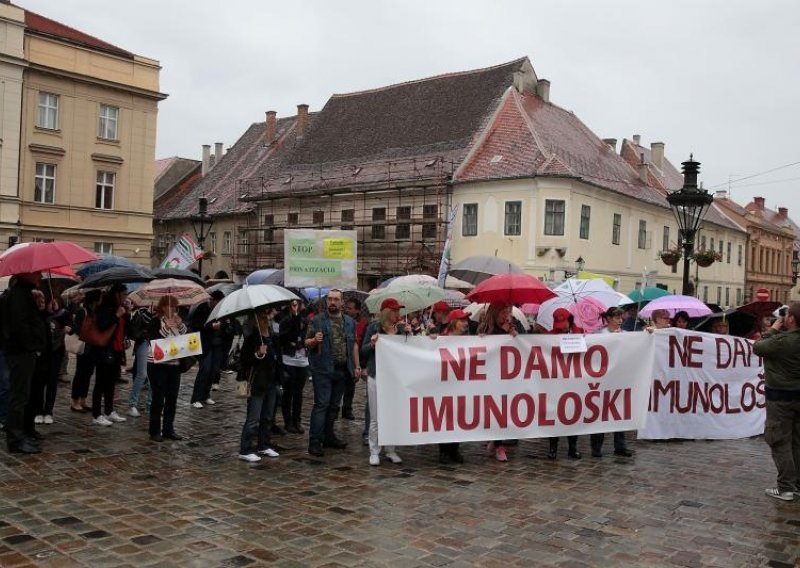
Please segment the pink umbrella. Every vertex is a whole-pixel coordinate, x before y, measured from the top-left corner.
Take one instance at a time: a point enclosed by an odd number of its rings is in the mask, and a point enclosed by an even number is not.
[[[525,303],[520,306],[521,311],[526,315],[529,316],[537,315],[540,308],[540,304],[530,303]]]
[[[652,301],[639,312],[639,316],[645,318],[650,317],[653,311],[661,309],[669,311],[670,316],[674,316],[677,311],[685,311],[691,317],[697,317],[711,314],[712,310],[705,304],[695,297],[680,295],[670,295],[668,296],[663,296]]]
[[[603,325],[602,315],[607,309],[605,305],[599,301],[591,297],[576,300],[570,296],[560,296],[546,301],[541,304],[537,318],[537,323],[541,325],[548,330],[552,330],[553,324],[553,315],[556,309],[561,308],[567,309],[573,316],[576,325],[588,332],[593,332],[602,327]]]

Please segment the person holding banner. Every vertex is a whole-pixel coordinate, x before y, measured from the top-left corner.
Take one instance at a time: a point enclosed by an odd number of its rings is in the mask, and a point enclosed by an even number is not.
[[[460,309],[454,309],[447,314],[448,324],[442,331],[441,335],[452,336],[457,336],[468,335],[469,331],[469,314]],[[439,463],[446,464],[450,462],[462,464],[465,461],[460,451],[460,442],[453,442],[449,443],[439,443]],[[435,333],[430,337],[435,338]]]
[[[618,307],[612,307],[602,314],[602,318],[606,325],[595,333],[624,333],[622,326],[624,311]],[[633,452],[626,447],[625,431],[613,432],[614,454],[619,456],[632,457]],[[590,439],[591,453],[592,457],[602,457],[602,447],[605,437],[604,433],[590,434]]]
[[[180,441],[184,438],[175,432],[174,425],[177,401],[181,380],[180,359],[174,359],[160,363],[156,363],[153,357],[152,349],[149,349],[147,374],[152,392],[152,400],[149,419],[149,431],[150,441],[161,442],[165,439]],[[155,316],[150,320],[145,335],[147,342],[157,339],[185,334],[187,329],[178,312],[178,300],[174,296],[166,295],[160,298],[155,310]]]
[[[783,501],[793,501],[800,490],[800,396],[800,303],[794,302],[788,306],[780,309],[778,313],[779,317],[753,346],[754,353],[763,358],[765,374],[766,420],[764,432],[766,442],[770,447],[772,455],[777,471],[777,486],[765,490],[766,495]]]
[[[308,454],[319,457],[324,455],[323,446],[343,450],[348,444],[336,436],[334,430],[334,424],[339,412],[339,406],[343,396],[346,382],[350,376],[360,374],[361,370],[358,366],[358,353],[355,346],[355,323],[352,318],[342,313],[343,303],[342,290],[334,288],[329,291],[325,301],[326,310],[314,316],[309,325],[304,343],[308,352],[314,392],[314,404],[311,415]]]
[[[392,298],[386,298],[381,304],[378,317],[368,325],[361,348],[361,357],[366,363],[367,370],[368,398],[370,420],[368,437],[370,454],[368,463],[372,466],[378,466],[380,462],[380,454],[381,448],[378,444],[378,411],[375,349],[380,336],[385,334],[394,335],[404,333],[409,336],[412,332],[410,323],[400,323],[400,310],[404,308],[398,301]],[[386,446],[384,450],[386,458],[396,464],[402,463],[402,459],[396,452],[394,446]]]
[[[513,317],[511,305],[502,303],[491,303],[486,309],[477,328],[477,333],[482,336],[485,335],[499,335],[508,334],[514,337],[519,333]],[[487,444],[486,451],[487,456],[494,456],[497,461],[504,462],[508,461],[505,445],[503,440],[495,440]]]
[[[553,314],[553,325],[552,330],[548,333],[555,334],[581,333],[584,331],[574,325],[574,317],[566,308],[557,308]],[[581,459],[582,455],[577,449],[578,435],[567,436],[568,448],[568,457],[575,460]],[[559,444],[559,437],[551,437],[549,440],[548,458],[552,460],[557,459],[557,452]]]

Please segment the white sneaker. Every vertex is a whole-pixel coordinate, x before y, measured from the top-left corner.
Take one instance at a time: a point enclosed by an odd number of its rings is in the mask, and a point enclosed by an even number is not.
[[[376,466],[380,465],[380,459],[379,455],[375,454],[371,454],[369,457],[369,465],[372,466]]]
[[[140,417],[141,415],[140,413],[136,407],[130,407],[127,413],[129,416],[134,417]]]
[[[783,492],[776,488],[768,488],[764,490],[766,495],[780,500],[787,501],[793,501],[795,497],[794,492],[788,491]]]
[[[205,402],[206,405],[214,405],[215,403],[214,399],[208,398]]]
[[[253,453],[248,453],[250,454],[239,454],[238,458],[244,461],[246,461],[250,463],[254,463],[262,460],[261,459],[258,455],[257,455]]]
[[[54,422],[52,415],[45,415],[43,418],[43,424],[53,424]]]
[[[116,411],[112,411],[108,416],[107,414],[107,419],[113,422],[124,422],[128,419],[119,415]]]
[[[190,405],[194,408],[199,409],[203,408],[203,404],[200,402],[198,401],[193,403]]]
[[[385,457],[390,460],[393,464],[398,464],[402,463],[402,460],[400,456],[395,452],[385,453]]]
[[[101,415],[96,418],[94,418],[92,422],[97,425],[102,426],[111,426],[114,424],[110,420],[103,415]]]
[[[34,421],[35,424],[43,424],[44,420],[42,415],[36,415]]]
[[[268,449],[260,450],[259,449],[258,454],[265,455],[274,458],[279,457],[279,453],[275,451],[275,450],[271,448],[266,448]]]
[[[211,390],[214,391],[219,390],[219,384],[215,384],[217,383],[211,385]]]

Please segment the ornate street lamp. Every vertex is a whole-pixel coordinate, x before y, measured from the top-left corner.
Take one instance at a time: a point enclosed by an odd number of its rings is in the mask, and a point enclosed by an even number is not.
[[[791,262],[792,270],[792,281],[793,285],[797,285],[798,275],[800,272],[800,259],[797,255],[797,253],[795,253],[793,258]]]
[[[691,153],[689,160],[682,163],[684,179],[683,187],[679,190],[669,193],[666,198],[678,223],[679,229],[679,237],[683,250],[684,264],[682,288],[682,294],[688,295],[690,290],[689,279],[689,261],[693,253],[695,236],[713,200],[713,196],[697,185],[697,179],[700,163],[693,160]]]
[[[201,250],[204,250],[204,242],[210,231],[213,225],[213,217],[207,212],[208,206],[208,201],[206,197],[199,197],[198,214],[191,215],[191,221],[195,234],[197,243]],[[203,256],[198,260],[198,270],[202,279],[202,270]]]

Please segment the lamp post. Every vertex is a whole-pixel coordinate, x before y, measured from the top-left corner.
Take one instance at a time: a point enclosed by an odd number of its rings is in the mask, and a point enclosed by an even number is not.
[[[198,214],[192,215],[191,220],[198,245],[203,252],[204,242],[213,225],[213,217],[208,212],[208,201],[206,197],[200,197],[198,205]],[[203,256],[198,261],[198,270],[202,279],[202,270]]]
[[[697,185],[697,179],[700,163],[693,160],[691,153],[689,160],[682,163],[684,179],[683,187],[679,190],[669,193],[666,198],[678,223],[679,229],[679,237],[683,250],[684,263],[682,287],[682,294],[689,295],[689,262],[694,250],[694,239],[708,209],[713,201],[713,196]]]
[[[797,285],[798,275],[800,272],[800,257],[797,256],[797,253],[795,253],[791,262],[792,272],[792,281],[793,285]]]

